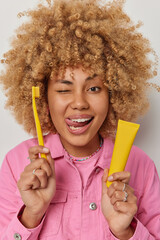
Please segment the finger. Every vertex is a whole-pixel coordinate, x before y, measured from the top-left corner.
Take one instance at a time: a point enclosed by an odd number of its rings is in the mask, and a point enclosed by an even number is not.
[[[52,157],[49,149],[47,148],[45,148],[41,146],[35,146],[37,147],[33,147],[29,149],[30,157],[31,158],[33,159],[31,160],[32,162],[36,160],[39,160],[39,153],[45,153],[47,158],[47,162],[46,159],[44,161],[49,163],[50,166],[52,171],[52,175],[55,176],[55,172],[54,161]],[[50,176],[50,174],[47,175]]]
[[[55,175],[55,167],[54,160],[51,155],[50,150],[47,155],[46,153],[48,163],[49,163],[52,171],[52,175],[56,176]]]
[[[40,188],[46,188],[47,187],[48,179],[47,175],[45,171],[41,169],[37,169],[34,174],[38,179],[40,183],[39,189]]]
[[[113,205],[118,201],[123,201],[125,197],[125,193],[120,191],[115,191],[110,199],[111,204]]]
[[[35,178],[33,178],[34,180],[32,184],[32,189],[35,190],[40,188],[41,186],[41,184],[38,178],[35,176]]]
[[[110,196],[110,201],[113,206],[116,202],[123,201],[123,202],[126,201],[132,203],[137,203],[137,199],[133,192],[131,191],[125,192],[127,191],[114,191],[111,197]]]
[[[26,166],[24,170],[25,172],[29,172],[32,173],[34,169],[44,169],[42,170],[46,171],[48,177],[52,174],[52,170],[49,163],[44,159],[36,159],[36,160],[32,162],[28,165]]]
[[[108,189],[108,196],[111,197],[113,196],[111,195],[113,195],[115,191],[120,191],[124,192],[124,190],[128,193],[134,193],[134,191],[129,185],[125,184],[125,189],[124,187],[124,183],[123,183],[119,181],[116,181],[112,183]]]
[[[106,168],[105,170],[104,168],[104,173],[102,177],[102,194],[107,193],[108,189],[107,191],[106,181],[107,183],[108,174],[109,170]]]
[[[44,170],[46,173],[47,177],[50,177],[52,174],[52,169],[48,161],[47,161],[43,159],[42,162],[40,169]]]
[[[124,202],[118,201],[120,202],[116,202],[113,206],[114,210],[117,211],[118,211],[125,214],[129,216],[133,216],[132,217],[136,214],[137,210],[137,205],[136,203],[132,203]]]
[[[33,161],[38,158],[39,158],[39,154],[42,153],[46,154],[49,153],[49,149],[45,147],[38,145],[40,146],[36,146],[29,148],[28,153],[29,151],[29,157],[31,161]]]
[[[111,198],[110,199],[111,204],[113,205],[118,201],[123,201],[123,203],[126,199],[127,202],[132,202],[132,203],[136,202],[136,197],[132,194],[128,194],[127,192],[123,191],[115,191]]]
[[[126,171],[122,171],[124,172],[118,172],[114,173],[108,177],[108,181],[112,181],[110,182],[117,181],[122,181],[124,183],[129,183],[130,177],[131,176],[130,172]]]
[[[40,187],[40,182],[36,175],[32,174],[28,172],[26,173],[27,172],[23,172],[20,177],[20,178],[17,183],[17,185],[20,191],[26,191],[32,189],[36,189]]]

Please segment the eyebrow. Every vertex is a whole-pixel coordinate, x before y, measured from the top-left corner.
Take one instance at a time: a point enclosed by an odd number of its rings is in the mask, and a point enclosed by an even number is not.
[[[61,83],[71,85],[73,83],[71,81],[65,80],[56,80],[56,83]]]
[[[60,80],[56,80],[56,83],[60,83],[70,85],[74,84],[73,83],[73,82],[68,80],[58,79]],[[90,76],[85,79],[85,81],[89,81],[93,79],[98,76],[97,74],[93,74],[93,76]]]

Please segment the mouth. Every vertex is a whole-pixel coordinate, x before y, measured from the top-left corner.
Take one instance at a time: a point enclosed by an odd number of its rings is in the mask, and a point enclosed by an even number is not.
[[[65,120],[67,124],[67,126],[70,132],[72,133],[79,134],[85,132],[91,124],[92,120],[93,122],[94,117],[92,116],[79,116],[73,117],[75,116],[71,117],[70,117],[66,119]]]

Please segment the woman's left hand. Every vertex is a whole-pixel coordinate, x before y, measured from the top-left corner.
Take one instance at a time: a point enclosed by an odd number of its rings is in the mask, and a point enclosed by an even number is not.
[[[115,236],[120,239],[128,239],[133,236],[134,232],[130,225],[134,216],[137,211],[137,199],[135,195],[134,194],[134,190],[128,185],[130,178],[130,173],[125,171],[112,174],[112,178],[113,183],[111,184],[109,188],[107,188],[106,184],[108,177],[108,169],[104,169],[104,174],[102,178],[102,195],[101,204],[102,212],[104,216],[108,222],[110,229]]]

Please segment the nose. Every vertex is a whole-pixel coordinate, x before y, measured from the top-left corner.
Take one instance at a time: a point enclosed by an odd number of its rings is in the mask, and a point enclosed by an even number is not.
[[[87,109],[89,108],[89,104],[85,96],[86,95],[80,92],[76,93],[75,93],[72,100],[71,107],[72,109],[76,109],[80,110]]]

